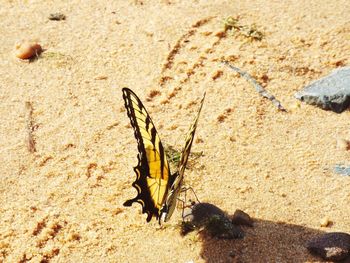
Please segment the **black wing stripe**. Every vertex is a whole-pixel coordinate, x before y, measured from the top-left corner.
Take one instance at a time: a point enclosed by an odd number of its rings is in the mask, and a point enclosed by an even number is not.
[[[165,152],[163,147],[159,141],[159,151],[161,156],[165,156]],[[164,169],[164,158],[162,158],[160,159],[161,163],[161,171],[165,170]],[[164,176],[162,172],[161,177],[163,180],[164,178]]]

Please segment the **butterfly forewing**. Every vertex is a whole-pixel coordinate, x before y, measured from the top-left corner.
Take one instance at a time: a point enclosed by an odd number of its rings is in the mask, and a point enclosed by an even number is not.
[[[126,206],[130,206],[135,202],[142,204],[142,212],[147,214],[147,221],[151,220],[152,216],[159,217],[159,210],[164,203],[169,187],[169,181],[172,181],[168,162],[160,138],[157,133],[156,129],[147,111],[140,100],[133,91],[127,88],[123,88],[123,96],[127,113],[134,131],[134,134],[138,144],[138,165],[134,169],[136,175],[136,179],[132,184],[136,189],[138,193],[135,198],[128,200],[123,204]]]

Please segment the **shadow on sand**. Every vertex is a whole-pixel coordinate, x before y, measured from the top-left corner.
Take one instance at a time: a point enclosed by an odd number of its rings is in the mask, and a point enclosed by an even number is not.
[[[297,225],[288,224],[262,220],[258,219],[254,219],[254,227],[243,227],[246,236],[242,239],[225,240],[210,237],[201,232],[200,235],[202,242],[201,256],[207,263],[232,262],[243,262],[291,262],[295,263],[302,262],[324,262],[321,258],[311,255],[308,251],[305,246],[308,241],[314,237],[322,234],[325,232]]]

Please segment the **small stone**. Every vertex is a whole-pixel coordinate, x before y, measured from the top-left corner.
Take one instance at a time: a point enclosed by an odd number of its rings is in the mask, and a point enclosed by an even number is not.
[[[342,138],[338,138],[337,141],[337,148],[341,150],[344,150],[349,151],[350,149],[350,141]]]
[[[346,176],[350,176],[350,166],[340,165],[341,164],[336,164],[334,168],[334,172],[341,175]]]
[[[15,46],[15,56],[21,59],[30,59],[34,57],[34,56],[38,56],[42,51],[42,47],[38,43],[34,42],[26,41],[25,42],[17,43]]]
[[[339,261],[343,260],[350,256],[350,235],[346,233],[338,232],[334,232],[332,233],[327,233],[320,236],[314,238],[307,243],[306,248],[312,253],[321,257],[326,260]]]
[[[320,220],[320,225],[321,227],[325,227],[329,226],[332,222],[330,221],[328,217],[325,217]]]
[[[49,15],[49,20],[58,21],[65,20],[66,18],[66,16],[64,14],[60,13],[53,13]]]
[[[249,215],[243,211],[238,209],[237,209],[232,217],[232,223],[238,225],[244,225],[252,227],[253,225],[253,221]]]

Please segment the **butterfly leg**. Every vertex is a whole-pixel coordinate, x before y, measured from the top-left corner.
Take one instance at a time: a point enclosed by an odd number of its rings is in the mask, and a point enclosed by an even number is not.
[[[184,192],[184,199],[177,198],[178,201],[182,203],[182,218],[183,222],[185,218],[187,216],[189,216],[185,214],[185,208],[191,208],[196,202],[200,203],[200,202],[193,188],[191,187],[187,187],[183,186],[180,192]],[[196,201],[193,201],[189,200],[190,202],[190,204],[186,205],[187,199],[187,191],[190,190],[191,190],[194,195],[196,199]]]
[[[187,189],[183,187],[180,192],[184,192],[184,199],[177,197],[177,200],[180,204],[181,202],[182,209],[181,207],[182,211],[182,221],[184,221],[185,217],[185,208],[191,207],[193,204],[193,203],[192,201],[190,205],[186,205],[187,197]],[[178,207],[179,209],[179,206]]]
[[[185,201],[186,199],[186,194],[188,190],[191,190],[196,199],[197,202],[200,203],[201,203],[198,198],[193,188],[191,187],[184,187],[186,186],[182,187],[181,192],[185,192]]]
[[[185,205],[186,201],[185,202],[186,198],[185,196],[185,200],[183,200],[179,198],[176,199],[181,203],[182,203],[182,215],[181,218],[182,216],[182,221],[184,221],[185,214],[184,216]]]

